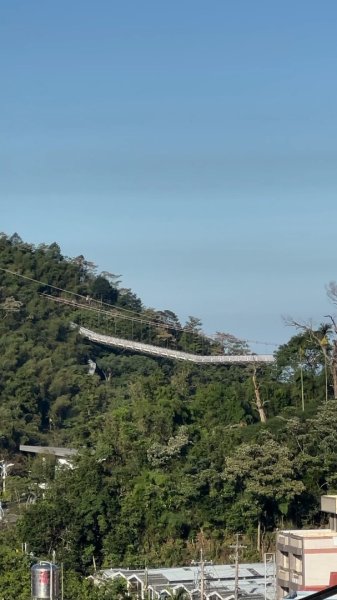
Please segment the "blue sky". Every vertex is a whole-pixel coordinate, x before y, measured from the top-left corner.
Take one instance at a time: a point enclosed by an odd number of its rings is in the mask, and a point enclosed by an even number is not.
[[[35,243],[58,241],[65,256],[83,254],[103,269],[123,274],[123,286],[132,288],[148,307],[173,310],[184,321],[188,315],[200,316],[206,332],[228,331],[245,338],[281,343],[294,333],[283,324],[282,315],[319,321],[331,308],[325,296],[325,284],[337,278],[336,243],[337,215],[337,155],[336,2],[239,0],[203,1],[196,0],[67,2],[15,1],[0,3],[0,177],[1,231],[19,233],[24,240]]]

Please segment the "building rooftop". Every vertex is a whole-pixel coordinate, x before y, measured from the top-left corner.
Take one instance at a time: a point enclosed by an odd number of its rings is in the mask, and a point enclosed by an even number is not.
[[[306,529],[292,530],[285,530],[279,531],[279,535],[283,536],[292,535],[299,537],[317,538],[332,537],[336,537],[337,533],[335,530],[326,528],[328,529],[312,529],[304,530]]]
[[[64,457],[76,455],[79,452],[75,449],[71,448],[64,448],[48,446],[38,446],[24,445],[20,445],[20,451],[25,452],[36,454],[48,455],[52,455],[58,457]]]
[[[105,569],[99,572],[96,577],[98,581],[105,580],[121,576],[131,582],[136,578],[144,592],[146,584],[155,594],[155,598],[160,598],[161,594],[168,590],[175,590],[180,587],[184,587],[192,599],[198,591],[200,583],[200,568],[197,564],[185,567],[163,568],[141,570],[125,569],[117,568]],[[267,590],[267,598],[274,599],[275,591],[272,580],[266,579],[266,568],[264,563],[250,563],[239,565],[239,596],[251,600],[261,600]],[[227,565],[207,565],[204,572],[205,582],[205,592],[207,599],[216,594],[223,600],[228,600],[233,597],[235,584],[235,566],[231,564]]]

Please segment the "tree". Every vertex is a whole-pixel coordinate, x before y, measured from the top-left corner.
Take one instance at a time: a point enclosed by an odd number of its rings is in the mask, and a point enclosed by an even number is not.
[[[0,556],[0,597],[7,600],[26,600],[30,595],[30,572],[31,562],[28,556],[22,553],[20,544],[15,540],[17,548],[13,543],[13,533],[11,534],[11,545],[6,534],[1,535]]]
[[[101,274],[101,276],[108,280],[112,287],[117,288],[121,282],[121,281],[119,278],[123,275],[119,274],[117,275],[109,271],[102,271]]]
[[[120,288],[118,296],[118,305],[122,308],[126,308],[133,311],[138,313],[141,312],[142,306],[142,302],[132,290],[128,288]]]
[[[10,296],[5,299],[3,303],[0,304],[0,310],[1,310],[5,313],[5,317],[11,314],[20,312],[21,307],[22,308],[23,304],[12,296]]]
[[[319,489],[327,489],[334,493],[337,489],[337,476],[336,472],[337,458],[337,433],[336,429],[337,413],[337,400],[331,399],[319,407],[317,414],[312,418],[307,420],[304,426],[302,425],[301,432],[297,432],[296,437],[300,445],[301,451],[297,453],[296,460],[300,468],[311,480],[316,482],[316,492]]]
[[[251,351],[247,342],[238,338],[234,335],[229,333],[221,332],[216,332],[214,339],[215,343],[220,346],[222,352],[227,355],[242,355],[251,354]]]
[[[202,323],[200,319],[196,317],[189,316],[183,328],[182,334],[179,340],[179,346],[185,351],[195,353],[207,354],[211,343],[207,339],[202,332]]]
[[[330,319],[330,323],[324,322],[317,328],[314,327],[312,323],[304,324],[290,319],[290,324],[308,335],[311,340],[315,343],[323,358],[323,368],[325,372],[326,401],[328,398],[328,375],[327,370],[329,369],[332,377],[334,398],[337,399],[337,325],[334,318],[330,315],[326,316]]]
[[[202,329],[202,323],[200,319],[196,317],[192,316],[189,316],[184,326],[184,330],[187,331],[194,333],[200,333]]]
[[[263,401],[261,398],[260,388],[257,381],[257,370],[255,366],[254,370],[253,368],[252,379],[255,396],[255,401],[254,403],[258,412],[260,420],[262,423],[266,423],[267,420]]]
[[[49,558],[52,548],[65,564],[66,597],[70,600],[100,600],[97,596],[111,594],[78,578],[69,568],[90,574],[94,556],[97,567],[108,562],[127,566],[186,563],[195,553],[193,542],[201,527],[207,532],[210,558],[216,559],[229,531],[272,530],[284,517],[300,524],[317,524],[319,497],[323,491],[337,491],[336,467],[337,463],[336,400],[321,403],[325,394],[325,365],[334,353],[333,340],[337,338],[333,318],[327,317],[328,330],[312,328],[319,341],[305,329],[278,350],[276,363],[271,367],[258,367],[258,383],[251,367],[230,365],[195,365],[120,351],[84,340],[68,326],[72,321],[96,328],[99,319],[92,303],[79,312],[75,304],[48,303],[42,292],[59,294],[51,285],[82,296],[92,295],[105,301],[116,293],[117,283],[112,275],[104,272],[96,278],[94,266],[81,256],[73,260],[63,257],[57,243],[35,247],[0,235],[0,342],[1,366],[0,397],[0,447],[3,458],[16,464],[9,486],[12,500],[34,499],[12,530],[20,532],[20,540],[29,540],[36,556]],[[179,348],[189,352],[241,354],[250,351],[245,342],[227,333],[219,333],[215,342],[202,335],[200,320],[192,317],[182,329],[174,312],[146,309],[131,290],[118,289],[117,305],[110,312],[115,334],[151,342],[162,335]],[[24,443],[79,448],[76,466],[71,472],[55,470],[54,466],[20,456],[18,448]],[[263,423],[261,408],[268,401],[268,423]],[[96,374],[88,375],[88,359],[97,365]],[[306,404],[301,412],[301,375]],[[21,590],[13,587],[16,597],[21,598]],[[7,270],[29,277],[23,280]],[[40,483],[47,483],[47,489],[38,488]]]
[[[164,465],[174,457],[180,454],[182,449],[189,443],[188,436],[186,431],[186,427],[182,426],[179,430],[176,436],[172,436],[168,441],[167,446],[156,442],[151,445],[147,452],[147,456],[150,464],[155,467],[162,465]]]
[[[266,431],[260,438],[260,443],[242,444],[235,450],[234,454],[226,459],[223,474],[225,496],[230,503],[228,510],[230,524],[237,530],[249,530],[251,522],[258,527],[258,549],[260,545],[260,538],[261,526],[269,529],[275,527],[279,516],[288,514],[291,501],[304,490],[304,486],[295,470],[294,459],[287,447],[273,439]]]
[[[101,300],[106,303],[113,304],[116,302],[118,296],[118,292],[117,288],[113,287],[106,278],[100,275],[93,280],[91,287],[91,292],[93,297]]]

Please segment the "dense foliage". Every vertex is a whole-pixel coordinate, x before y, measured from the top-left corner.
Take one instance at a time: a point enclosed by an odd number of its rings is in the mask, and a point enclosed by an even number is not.
[[[53,549],[76,580],[75,572],[89,573],[92,564],[135,566],[184,563],[196,557],[201,537],[209,559],[226,560],[231,536],[238,531],[246,533],[247,558],[271,547],[271,531],[285,524],[300,526],[319,523],[319,498],[322,493],[336,491],[337,439],[336,425],[337,405],[333,392],[333,380],[325,356],[331,344],[328,331],[324,330],[324,353],[315,335],[304,329],[276,352],[276,364],[254,370],[250,367],[226,366],[196,366],[109,349],[83,340],[70,323],[83,323],[96,329],[195,352],[210,353],[248,351],[244,344],[227,334],[218,334],[215,343],[202,337],[200,321],[192,317],[182,326],[173,312],[147,309],[132,291],[121,288],[117,277],[110,273],[97,273],[96,267],[82,256],[72,259],[63,257],[57,243],[35,247],[23,242],[17,235],[0,237],[0,458],[13,463],[2,498],[17,510],[16,534],[21,541],[28,541],[33,554],[47,557]],[[28,458],[19,452],[19,444],[65,446],[79,449],[73,469],[55,467],[53,460]],[[91,311],[93,301],[99,301],[106,314]],[[54,300],[72,297],[79,305],[61,304]],[[95,362],[95,374],[90,374],[88,360]],[[19,559],[8,551],[8,561]]]

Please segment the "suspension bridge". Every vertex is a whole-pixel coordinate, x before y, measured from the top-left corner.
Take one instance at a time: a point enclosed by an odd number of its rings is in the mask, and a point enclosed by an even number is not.
[[[273,354],[218,354],[214,355],[196,354],[152,344],[132,339],[127,339],[116,335],[112,336],[95,331],[82,325],[72,322],[71,327],[77,330],[80,335],[94,343],[111,347],[120,348],[130,352],[140,353],[154,356],[200,364],[269,364],[275,361]],[[4,272],[35,283],[47,289],[38,295],[46,300],[58,303],[72,309],[94,313],[107,319],[110,323],[114,321],[116,328],[116,319],[121,319],[132,322],[132,332],[134,323],[142,326],[159,328],[167,332],[173,329],[193,334],[211,340],[214,344],[214,340],[199,332],[195,332],[186,327],[179,327],[164,323],[156,318],[152,319],[128,309],[117,307],[89,297],[17,273],[8,269],[0,268]]]
[[[273,363],[275,358],[271,355],[257,355],[253,354],[241,355],[200,355],[188,353],[182,351],[170,349],[145,343],[139,342],[102,334],[93,331],[82,326],[78,326],[72,322],[72,328],[77,328],[79,333],[84,337],[95,343],[101,344],[106,346],[122,348],[129,351],[142,353],[176,360],[180,360],[200,364],[240,364],[263,363]]]

